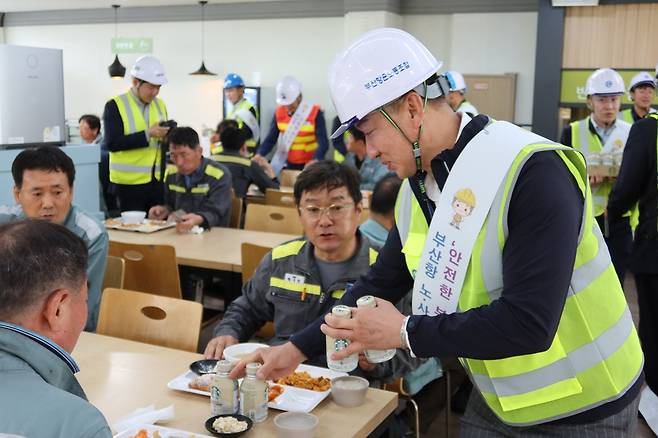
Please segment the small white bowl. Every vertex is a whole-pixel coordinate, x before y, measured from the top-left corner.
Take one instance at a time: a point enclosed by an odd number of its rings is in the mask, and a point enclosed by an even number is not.
[[[122,223],[125,224],[138,224],[142,223],[146,216],[146,212],[142,211],[125,211],[121,213]]]
[[[223,353],[224,355],[224,359],[228,360],[232,362],[238,362],[245,356],[252,353],[256,350],[260,348],[268,348],[269,346],[265,344],[257,343],[240,343],[225,348]]]
[[[315,431],[319,422],[318,418],[314,415],[308,413],[298,412],[286,412],[278,415],[274,418],[274,422],[278,438],[313,438],[315,435]]]
[[[360,406],[365,400],[366,394],[369,387],[369,383],[366,379],[356,376],[341,376],[333,379],[332,378],[331,389],[332,398],[338,405],[346,407],[353,407]]]

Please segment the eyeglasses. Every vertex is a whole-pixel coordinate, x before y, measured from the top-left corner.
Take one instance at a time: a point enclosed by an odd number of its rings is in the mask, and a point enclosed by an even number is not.
[[[308,219],[315,221],[320,219],[326,211],[330,220],[335,220],[344,218],[350,209],[355,206],[353,202],[348,204],[333,204],[327,207],[319,207],[311,205],[303,206],[299,207],[301,213],[308,217]]]

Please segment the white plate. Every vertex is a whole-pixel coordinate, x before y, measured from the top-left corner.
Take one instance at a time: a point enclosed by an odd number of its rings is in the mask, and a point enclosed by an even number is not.
[[[284,389],[283,393],[267,405],[271,408],[284,411],[292,411],[309,413],[323,400],[330,394],[330,390],[321,392],[303,389],[285,385],[281,385]],[[168,382],[167,387],[171,389],[186,392],[202,395],[209,397],[209,392],[189,388],[188,383],[196,376],[192,371],[187,371]],[[335,371],[325,368],[302,364],[296,370],[297,372],[306,371],[313,377],[325,377],[331,379],[341,376],[347,375],[347,373]]]
[[[137,434],[141,429],[145,429],[148,433],[149,438],[151,438],[153,432],[158,431],[161,438],[213,438],[212,436],[197,434],[191,432],[154,425],[148,424],[143,425],[138,425],[125,430],[113,437],[116,438],[130,438]]]

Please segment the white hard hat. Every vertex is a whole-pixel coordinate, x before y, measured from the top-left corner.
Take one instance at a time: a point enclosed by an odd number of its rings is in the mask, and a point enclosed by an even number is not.
[[[276,86],[276,103],[279,105],[289,105],[296,100],[302,91],[302,85],[298,80],[291,76],[284,76],[281,80]]]
[[[629,92],[634,90],[635,87],[642,85],[649,85],[655,88],[656,86],[655,81],[651,74],[645,71],[642,71],[633,77],[630,82],[629,88]]]
[[[622,78],[615,70],[608,68],[601,68],[592,73],[587,80],[586,85],[586,92],[587,96],[594,95],[619,95],[624,94],[625,90],[624,82]]]
[[[464,78],[462,74],[456,71],[448,71],[444,74],[448,80],[450,87],[450,91],[466,91],[466,84]]]
[[[131,76],[154,85],[162,85],[167,83],[167,79],[165,74],[164,67],[158,59],[150,55],[146,55],[137,59],[130,72]]]
[[[409,33],[393,28],[380,28],[364,34],[337,55],[329,70],[329,84],[332,98],[342,125],[331,135],[334,139],[369,113],[396,99],[412,89],[424,96],[427,92],[427,98],[435,98],[447,93],[449,87],[446,79],[441,75],[440,81],[424,85],[426,80],[437,73],[442,64],[429,51],[425,46]]]

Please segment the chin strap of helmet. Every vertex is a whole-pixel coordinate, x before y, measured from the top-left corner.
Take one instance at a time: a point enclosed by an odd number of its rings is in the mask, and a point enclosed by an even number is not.
[[[422,121],[418,130],[417,139],[413,141],[403,132],[399,126],[391,117],[383,107],[378,110],[384,117],[403,137],[411,146],[416,166],[416,172],[414,176],[419,187],[421,195],[431,214],[433,216],[434,208],[427,195],[425,183],[425,173],[422,168],[421,147],[419,143],[423,128]],[[424,94],[423,111],[426,108],[428,100],[427,88],[428,89],[427,81],[423,82]]]

